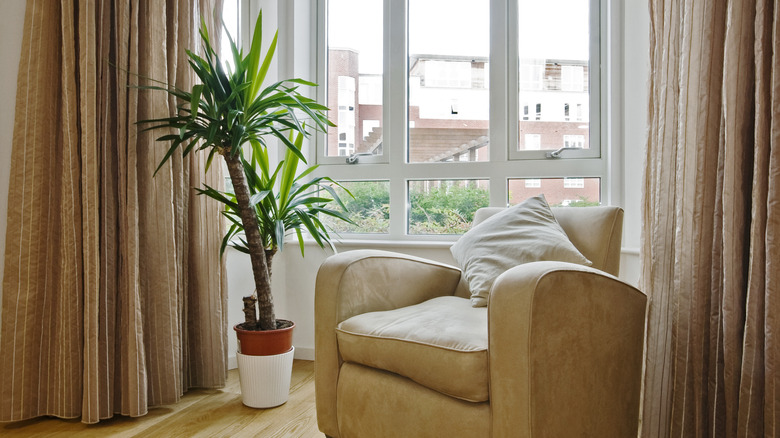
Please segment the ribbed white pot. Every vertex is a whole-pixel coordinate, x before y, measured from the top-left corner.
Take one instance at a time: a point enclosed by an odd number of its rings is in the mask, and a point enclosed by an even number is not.
[[[294,350],[293,346],[290,351],[278,355],[264,356],[253,356],[237,353],[237,360],[243,404],[255,408],[269,408],[278,406],[286,402],[289,396]]]

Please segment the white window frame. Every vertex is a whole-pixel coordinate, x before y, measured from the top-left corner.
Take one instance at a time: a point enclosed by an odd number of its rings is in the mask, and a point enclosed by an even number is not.
[[[520,178],[552,178],[564,176],[601,179],[602,204],[614,204],[613,199],[619,199],[619,184],[610,180],[611,174],[619,172],[619,168],[610,167],[608,141],[618,130],[609,123],[610,109],[620,105],[614,97],[607,95],[607,72],[619,72],[616,59],[607,59],[608,48],[613,54],[616,42],[608,43],[607,36],[619,22],[612,9],[623,10],[619,0],[591,0],[591,29],[600,29],[591,39],[591,57],[588,77],[590,94],[590,148],[582,151],[564,151],[562,158],[550,159],[545,156],[549,151],[517,151],[521,105],[519,101],[519,71],[517,26],[512,22],[517,16],[517,3],[513,0],[491,0],[491,55],[488,84],[508,84],[506,88],[494,87],[490,90],[490,162],[406,163],[408,136],[408,42],[407,25],[408,3],[404,0],[385,0],[383,6],[384,26],[383,117],[383,154],[359,157],[358,165],[348,165],[343,157],[324,156],[325,135],[311,142],[313,155],[320,166],[316,173],[345,181],[390,180],[390,223],[388,234],[344,234],[341,238],[392,240],[454,240],[458,236],[411,236],[407,234],[408,182],[414,180],[486,179],[490,181],[490,206],[507,206],[509,180]],[[326,102],[327,78],[327,0],[317,0],[316,32],[311,45],[316,48],[316,75],[319,86],[317,99]],[[496,145],[509,145],[505,149]],[[406,89],[406,93],[396,91]]]

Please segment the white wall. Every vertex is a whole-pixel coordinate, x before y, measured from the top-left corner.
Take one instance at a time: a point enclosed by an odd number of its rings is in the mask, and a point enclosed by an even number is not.
[[[637,285],[640,272],[639,255],[642,213],[641,204],[647,131],[647,121],[649,62],[649,15],[648,2],[644,0],[626,0],[624,5],[622,34],[623,48],[623,137],[623,182],[624,192],[623,207],[625,211],[624,223],[623,256],[621,263],[621,274],[633,284]]]
[[[25,8],[26,2],[22,0],[3,0],[0,4],[0,52],[3,57],[3,61],[0,65],[0,205],[0,298],[2,298],[2,277],[4,270],[3,260],[5,249],[10,171],[16,90],[16,81],[21,53]]]

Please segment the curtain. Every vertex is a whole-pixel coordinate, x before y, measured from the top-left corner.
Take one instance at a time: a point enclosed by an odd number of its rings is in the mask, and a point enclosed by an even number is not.
[[[198,26],[202,17],[215,29],[212,12],[220,13],[221,0],[156,0],[28,0],[17,92],[2,299],[2,328],[0,342],[0,421],[12,421],[47,415],[93,423],[115,415],[144,416],[149,406],[173,403],[190,387],[219,387],[225,384],[227,360],[224,269],[218,253],[221,238],[219,205],[193,194],[193,187],[223,183],[219,167],[214,165],[204,177],[204,156],[176,157],[152,177],[167,147],[139,129],[135,121],[172,114],[177,104],[163,93],[142,91],[126,86],[152,77],[186,89],[194,84],[184,50],[199,48]]]
[[[780,437],[780,390],[779,384],[780,348],[774,337],[780,329],[780,131],[780,2],[773,0],[650,0],[651,63],[648,137],[643,201],[642,262],[641,286],[650,297],[642,427],[643,437]]]

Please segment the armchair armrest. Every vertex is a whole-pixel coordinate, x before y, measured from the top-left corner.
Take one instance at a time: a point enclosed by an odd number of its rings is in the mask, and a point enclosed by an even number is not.
[[[320,430],[330,436],[339,436],[336,415],[336,389],[341,358],[338,352],[335,329],[338,324],[353,316],[367,312],[390,310],[420,303],[434,297],[454,294],[460,279],[461,271],[455,267],[420,258],[397,253],[375,250],[359,250],[341,253],[330,257],[321,265],[317,275],[315,290],[315,381],[317,416]]]
[[[542,431],[545,436],[636,436],[638,424],[646,307],[647,299],[642,292],[610,275],[592,268],[561,262],[535,262],[511,268],[497,279],[491,291],[488,310],[491,406],[493,411],[493,432],[495,437],[532,436]]]

